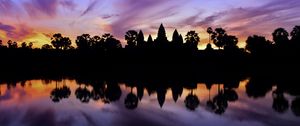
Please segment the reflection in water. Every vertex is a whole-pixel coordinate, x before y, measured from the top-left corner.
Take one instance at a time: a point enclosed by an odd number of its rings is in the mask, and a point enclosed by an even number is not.
[[[193,92],[192,90],[186,98],[184,102],[185,102],[186,109],[187,107],[188,109],[193,111],[197,108],[200,103],[200,102],[197,96],[193,94]]]
[[[20,104],[34,107],[34,103],[38,105],[47,102],[51,102],[56,104],[48,104],[48,107],[54,110],[61,105],[68,108],[73,105],[80,107],[71,111],[82,111],[84,116],[90,115],[92,111],[97,111],[99,107],[103,111],[98,111],[100,113],[110,112],[117,113],[123,113],[125,107],[130,112],[138,114],[147,115],[145,118],[153,118],[153,116],[145,113],[152,113],[167,116],[169,111],[177,115],[181,115],[185,117],[205,118],[207,116],[216,116],[216,120],[220,114],[222,118],[227,118],[232,121],[236,119],[239,120],[246,115],[245,121],[249,118],[255,118],[254,122],[264,116],[271,116],[272,120],[278,118],[282,119],[296,117],[300,116],[300,95],[295,93],[297,89],[293,87],[278,85],[277,86],[263,79],[257,78],[250,78],[252,79],[240,82],[233,81],[222,84],[214,84],[210,82],[196,84],[192,83],[185,85],[177,83],[175,84],[159,84],[161,85],[137,83],[130,82],[120,83],[114,81],[70,80],[58,80],[54,81],[48,80],[36,80],[17,82],[11,82],[0,85],[0,112],[4,112],[5,108],[13,107]],[[178,121],[188,123],[190,119],[175,119]],[[299,120],[292,120],[291,125],[299,124]],[[90,110],[86,111],[84,105],[90,106]],[[204,117],[196,117],[197,113],[202,115]],[[127,118],[128,114],[121,118]],[[1,118],[6,115],[0,115]],[[69,102],[63,102],[61,101],[71,101]],[[213,124],[214,120],[210,120]],[[271,124],[277,125],[275,122]],[[255,107],[255,110],[250,108]]]

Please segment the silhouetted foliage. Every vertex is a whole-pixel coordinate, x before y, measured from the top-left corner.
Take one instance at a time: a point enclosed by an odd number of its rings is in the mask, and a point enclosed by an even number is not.
[[[227,35],[225,30],[221,28],[216,28],[215,31],[214,30],[211,34],[211,38],[213,41],[213,42],[216,46],[217,47],[220,49],[224,47],[225,43],[225,39]],[[210,30],[209,32],[211,32]]]
[[[254,36],[249,36],[247,40],[246,41],[246,50],[247,50],[252,53],[250,54],[257,55],[262,54],[268,52],[266,51],[270,51],[271,47],[272,46],[270,41],[267,41],[265,37],[256,35],[252,35]]]
[[[104,48],[107,50],[113,49],[117,49],[122,48],[121,42],[118,40],[113,37],[115,36],[111,36],[113,35],[107,33],[107,34],[102,35],[102,40],[104,44]]]
[[[13,42],[10,40],[8,40],[7,45],[8,43],[8,48],[13,49],[19,48],[18,47],[18,43],[17,42]]]
[[[300,26],[295,26],[291,32],[290,34],[291,36],[291,41],[294,48],[299,51],[300,45]]]
[[[211,36],[214,32],[212,28],[210,27],[207,28],[207,32],[209,35],[209,45],[211,42]]]
[[[78,50],[79,49],[84,49],[82,50],[90,49],[93,45],[92,40],[91,42],[91,38],[89,34],[82,34],[82,35],[77,37],[76,42]]]
[[[71,42],[70,38],[66,37],[64,37],[59,33],[56,34],[55,33],[51,39],[53,41],[51,42],[53,46],[56,49],[66,50],[70,48],[71,44]]]
[[[126,48],[135,48],[137,45],[137,39],[138,33],[137,32],[133,30],[130,30],[126,32],[125,39],[127,42]]]
[[[276,29],[272,34],[273,38],[273,39],[275,43],[275,45],[279,48],[284,48],[288,45],[289,41],[288,36],[289,38],[289,34],[285,29],[281,28]]]
[[[46,50],[53,49],[53,46],[48,44],[44,44],[42,47],[42,49]]]
[[[227,50],[233,50],[238,49],[238,45],[237,47],[238,42],[238,38],[235,36],[229,35],[225,35],[224,45],[224,49]]]
[[[198,50],[198,48],[197,47],[200,40],[200,37],[197,35],[199,34],[194,31],[189,31],[186,36],[185,41],[186,39],[186,43],[185,44],[187,48],[194,50]]]

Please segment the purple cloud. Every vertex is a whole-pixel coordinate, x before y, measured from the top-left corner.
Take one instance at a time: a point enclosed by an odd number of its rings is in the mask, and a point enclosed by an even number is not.
[[[4,32],[8,38],[5,39],[7,39],[20,40],[24,38],[29,35],[34,34],[32,29],[27,26],[28,25],[21,24],[17,26],[17,27],[5,24],[4,24],[0,22],[0,31],[4,31]]]
[[[76,8],[77,4],[73,2],[75,1],[71,0],[61,0],[60,3],[62,6],[71,10],[74,10]]]
[[[84,10],[80,16],[83,16],[92,11],[95,7],[99,1],[97,0],[93,0],[93,1],[89,3],[88,7]]]
[[[27,12],[28,15],[35,18],[44,17],[52,17],[56,16],[57,12],[57,9],[59,4],[58,0],[31,0],[31,1],[23,3],[23,6]]]
[[[163,23],[163,19],[168,18],[166,17],[171,17],[177,14],[181,6],[187,3],[186,1],[180,1],[174,2],[170,0],[160,0],[159,2],[156,0],[144,0],[140,1],[134,0],[125,0],[117,4],[116,8],[118,8],[122,10],[117,19],[111,24],[112,28],[112,33],[118,37],[119,38],[123,38],[126,31],[132,29],[136,30],[140,29],[144,30],[144,34],[148,34],[152,32],[151,26],[155,25],[154,24],[159,26],[160,23]],[[147,28],[143,27],[143,28],[138,27],[143,24],[148,25]]]

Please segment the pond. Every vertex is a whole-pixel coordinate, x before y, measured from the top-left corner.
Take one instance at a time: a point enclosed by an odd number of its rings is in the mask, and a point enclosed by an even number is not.
[[[299,107],[300,97],[281,89],[275,85],[264,86],[259,89],[251,84],[251,80],[247,79],[239,82],[238,86],[229,87],[219,84],[208,84],[202,83],[190,84],[187,86],[175,84],[172,86],[161,84],[138,84],[122,82],[102,81],[85,82],[69,79],[63,79],[58,81],[50,80],[32,80],[17,82],[8,82],[0,84],[0,125],[3,126],[134,126],[138,125],[147,126],[196,126],[200,125],[209,126],[220,126],[224,125],[237,126],[281,126],[285,125],[290,126],[300,126]]]

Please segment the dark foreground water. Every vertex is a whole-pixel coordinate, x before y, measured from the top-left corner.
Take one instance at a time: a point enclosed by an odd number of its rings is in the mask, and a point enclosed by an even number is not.
[[[137,126],[197,126],[201,125],[206,126],[220,126],[224,125],[237,126],[300,126],[299,107],[299,98],[279,91],[275,85],[263,91],[259,89],[253,89],[248,86],[249,80],[241,81],[238,88],[224,88],[224,86],[215,84],[210,87],[204,84],[200,83],[193,87],[185,88],[181,86],[148,88],[141,86],[131,86],[123,83],[113,84],[103,83],[96,86],[86,85],[74,80],[53,81],[37,80],[32,80],[16,83],[5,83],[0,85],[0,126]]]

